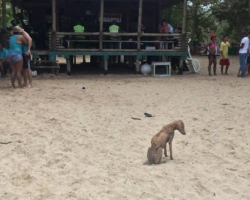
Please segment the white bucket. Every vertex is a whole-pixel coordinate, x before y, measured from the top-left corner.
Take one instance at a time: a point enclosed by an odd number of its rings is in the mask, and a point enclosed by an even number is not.
[[[32,76],[37,76],[37,71],[32,71]]]

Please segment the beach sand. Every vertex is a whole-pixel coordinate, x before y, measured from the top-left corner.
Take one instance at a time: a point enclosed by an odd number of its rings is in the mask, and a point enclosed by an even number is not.
[[[228,76],[219,75],[207,77],[207,57],[195,57],[200,60],[202,68],[198,74],[191,74],[187,72],[182,76],[173,76],[163,78],[139,75],[74,75],[70,77],[63,74],[56,76],[39,76],[34,78],[34,89],[10,89],[10,83],[8,79],[0,80],[0,120],[0,158],[0,200],[118,200],[122,199],[179,200],[250,200],[250,136],[249,93],[250,77],[240,78],[236,77],[239,65],[237,56],[231,58],[231,65]],[[163,157],[161,165],[149,165],[147,161],[147,150],[150,145],[151,138],[165,125],[179,119],[183,120],[185,124],[187,135],[181,135],[177,130],[173,142],[173,160]],[[144,116],[145,112],[155,116],[150,118]],[[136,120],[131,118],[140,118]]]

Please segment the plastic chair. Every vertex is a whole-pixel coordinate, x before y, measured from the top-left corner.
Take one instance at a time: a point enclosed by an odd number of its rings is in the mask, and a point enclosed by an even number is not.
[[[159,76],[164,77],[171,76],[171,63],[169,62],[153,62],[152,65],[152,76]],[[164,74],[156,74],[156,70],[157,66],[164,66],[166,70],[166,73]]]
[[[187,60],[188,64],[188,65],[190,69],[193,73],[198,73],[198,71],[199,71],[201,67],[199,61],[196,59],[190,58],[185,59]]]
[[[188,45],[188,50],[189,58],[186,59],[188,63],[188,65],[190,69],[193,73],[198,73],[198,71],[199,71],[201,67],[199,61],[197,59],[193,59],[190,52],[190,48]],[[189,37],[188,43],[190,43],[191,39]]]

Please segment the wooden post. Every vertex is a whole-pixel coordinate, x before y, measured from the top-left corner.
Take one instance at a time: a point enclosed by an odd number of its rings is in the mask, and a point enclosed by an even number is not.
[[[52,0],[52,50],[55,51],[56,51],[56,0]]]
[[[109,57],[110,56],[104,55],[104,75],[107,75],[108,73],[108,61]]]
[[[6,23],[7,25],[6,20],[6,0],[2,0],[2,15],[3,25],[3,29],[6,29],[7,26]]]
[[[59,31],[59,5],[60,4],[56,3],[56,30]]]
[[[101,0],[100,5],[100,14],[99,18],[100,16],[99,21],[99,50],[102,51],[103,49],[103,23],[104,7],[104,0]]]
[[[139,8],[138,23],[138,28],[137,33],[138,31],[137,40],[137,50],[140,51],[141,47],[140,42],[141,44],[140,40],[141,42],[141,30],[142,16],[143,2],[143,0],[139,0]]]
[[[66,57],[67,70],[67,74],[70,75],[71,75],[71,63],[70,56],[66,56],[65,59]]]
[[[140,61],[138,57],[136,57],[136,73],[139,74],[140,68]]]
[[[186,22],[187,8],[187,0],[184,0],[183,10],[183,14],[182,27],[182,33],[186,33]]]

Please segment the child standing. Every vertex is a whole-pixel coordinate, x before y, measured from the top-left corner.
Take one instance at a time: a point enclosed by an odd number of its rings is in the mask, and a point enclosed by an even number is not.
[[[224,36],[223,39],[223,40],[220,45],[220,50],[221,54],[220,58],[221,72],[221,73],[223,76],[224,66],[226,66],[225,73],[227,76],[228,74],[228,69],[230,64],[228,54],[228,48],[231,46],[229,42],[228,41],[228,36]]]
[[[217,48],[218,50],[218,47],[216,43],[216,34],[214,33],[213,32],[210,36],[211,42],[207,44],[208,54],[209,63],[208,66],[208,70],[209,76],[212,76],[211,69],[212,63],[213,65],[213,69],[214,75],[218,75],[216,73],[216,68],[217,62],[216,55],[218,55]]]

